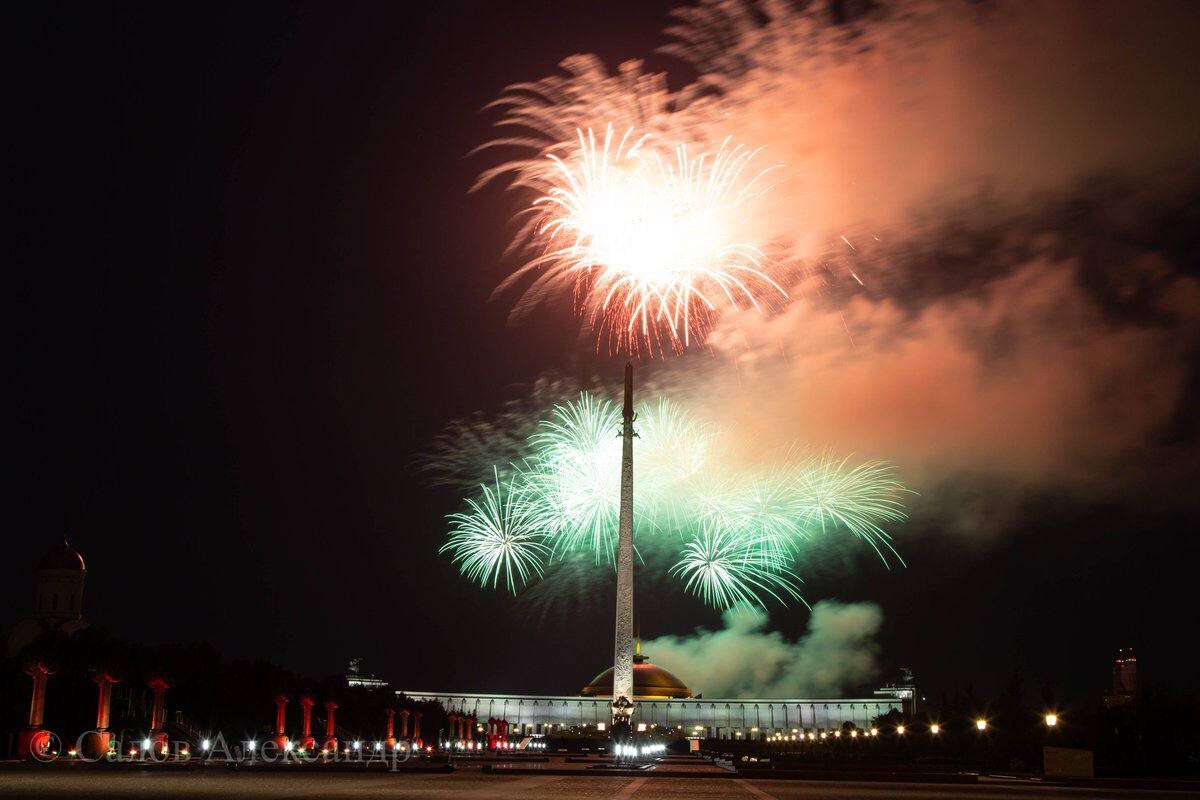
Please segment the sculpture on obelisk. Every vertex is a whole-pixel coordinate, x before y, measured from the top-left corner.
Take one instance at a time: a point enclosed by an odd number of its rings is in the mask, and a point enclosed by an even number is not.
[[[622,453],[617,561],[617,579],[614,668],[613,675],[613,737],[629,734],[634,707],[633,664],[633,438],[633,405],[632,364],[627,362],[624,375],[624,398],[622,428]]]

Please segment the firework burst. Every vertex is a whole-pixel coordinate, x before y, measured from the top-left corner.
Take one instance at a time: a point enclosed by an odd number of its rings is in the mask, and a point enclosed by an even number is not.
[[[808,529],[844,528],[868,543],[886,564],[885,550],[893,555],[903,566],[904,562],[891,543],[891,537],[881,526],[886,523],[902,521],[907,517],[899,497],[908,491],[896,477],[894,468],[885,462],[873,461],[851,466],[847,457],[839,460],[827,454],[809,457],[796,472],[795,487],[798,521]]]
[[[905,490],[889,465],[875,461],[852,466],[848,460],[790,450],[763,473],[728,467],[729,460],[716,457],[721,431],[670,400],[659,399],[638,407],[634,458],[644,471],[635,499],[639,553],[707,603],[723,608],[734,603],[799,600],[795,567],[822,536],[842,530],[869,543],[885,563],[895,551],[883,526],[905,518],[900,499]],[[619,408],[613,403],[582,391],[576,399],[556,404],[538,420],[508,420],[520,430],[531,430],[517,461],[493,468],[494,489],[485,486],[482,500],[468,500],[469,511],[450,517],[452,533],[445,547],[471,579],[495,587],[503,576],[509,589],[548,576],[555,579],[539,593],[543,600],[578,580],[557,580],[564,569],[612,562],[617,529],[620,463]],[[471,427],[473,450],[495,436],[497,455],[514,452],[507,424]]]
[[[544,560],[551,552],[543,542],[544,535],[535,524],[534,506],[527,502],[511,480],[503,486],[498,473],[493,471],[494,486],[481,485],[482,495],[480,499],[467,499],[469,511],[449,515],[451,530],[448,540],[439,552],[449,552],[463,574],[484,587],[496,588],[502,579],[510,591],[515,594],[519,585],[523,586],[533,575],[542,577]]]
[[[616,532],[619,486],[620,443],[617,434],[620,418],[619,409],[611,402],[582,392],[577,401],[556,405],[530,441],[532,455],[519,469],[529,497],[534,498],[539,511],[538,524],[551,542],[556,553],[585,549],[591,550],[598,559],[611,560]]]
[[[699,597],[708,605],[722,609],[741,604],[752,604],[765,608],[764,594],[786,605],[783,595],[805,603],[798,590],[799,578],[792,574],[785,559],[772,554],[771,549],[754,537],[708,523],[684,547],[682,558],[669,571],[684,580],[685,589]]]
[[[768,175],[779,165],[755,168],[759,151],[724,140],[714,148],[693,156],[686,145],[664,146],[630,128],[618,135],[610,124],[601,135],[590,129],[577,131],[574,145],[545,155],[551,169],[537,171],[534,182],[543,193],[526,211],[534,223],[522,229],[524,245],[537,254],[501,285],[502,289],[532,275],[524,300],[533,304],[550,295],[570,293],[578,312],[597,334],[597,346],[606,341],[612,350],[653,355],[668,350],[679,352],[704,337],[724,312],[752,309],[762,312],[787,298],[787,292],[772,274],[775,267],[747,231],[754,201],[769,190]]]

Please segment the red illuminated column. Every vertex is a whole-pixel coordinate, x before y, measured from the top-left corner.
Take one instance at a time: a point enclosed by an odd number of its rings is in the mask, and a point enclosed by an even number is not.
[[[302,712],[302,727],[299,747],[310,750],[315,747],[315,739],[311,734],[312,714],[312,710],[315,704],[314,700],[308,696],[302,696],[299,701]]]
[[[289,702],[289,698],[282,694],[278,694],[273,698],[276,705],[275,735],[271,739],[281,751],[287,746],[288,739],[285,733],[286,725],[286,708]]]
[[[325,740],[322,746],[332,752],[336,752],[338,743],[335,733],[335,713],[338,708],[338,704],[331,700],[327,700],[324,704],[326,715],[326,723]]]
[[[389,748],[395,748],[396,740],[394,733],[394,721],[395,713],[394,709],[389,708],[385,710],[386,718],[386,728],[385,745]]]
[[[414,718],[414,722],[413,739],[420,744],[421,742],[421,719],[424,712],[416,711],[413,716]]]
[[[476,716],[472,715],[467,718],[467,734],[466,738],[473,741],[475,737],[476,721],[477,723]]]
[[[51,741],[51,733],[42,727],[43,723],[46,686],[48,677],[54,671],[42,662],[34,662],[25,666],[25,671],[32,679],[32,694],[27,726],[20,732],[18,740],[18,756],[31,758],[45,753],[49,748]]]
[[[93,674],[92,679],[98,686],[98,700],[95,730],[87,732],[83,738],[82,747],[85,755],[91,758],[103,758],[108,752],[113,740],[113,735],[109,730],[112,685],[120,681],[105,671],[98,671]]]
[[[405,740],[408,736],[408,720],[411,712],[407,709],[402,709],[399,713],[401,721],[401,730],[400,737]]]
[[[150,737],[156,752],[166,753],[169,745],[167,734],[165,730],[165,692],[169,685],[167,681],[160,677],[153,677],[147,684],[152,691],[153,702],[152,707]]]
[[[452,741],[458,739],[458,715],[454,713],[447,714],[448,724],[448,731],[447,738]]]

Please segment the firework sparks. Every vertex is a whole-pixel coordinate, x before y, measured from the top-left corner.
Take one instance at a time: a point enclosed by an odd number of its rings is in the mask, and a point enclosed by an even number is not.
[[[620,420],[620,412],[613,402],[582,393],[577,401],[556,405],[537,433],[530,440],[534,453],[520,471],[531,497],[537,497],[539,524],[553,543],[554,550],[560,554],[570,550],[589,549],[600,559],[611,560],[618,513],[620,442],[616,435]]]
[[[803,508],[797,492],[797,467],[789,465],[768,475],[730,482],[704,497],[704,506],[707,510],[707,518],[718,522],[739,535],[745,541],[753,542],[766,558],[787,559],[795,555],[801,542],[809,536],[810,530],[802,516]]]
[[[870,543],[882,560],[895,551],[883,526],[906,518],[900,498],[905,489],[887,464],[871,461],[856,466],[828,455],[789,451],[764,473],[729,468],[727,460],[716,457],[721,431],[670,400],[659,399],[639,407],[635,459],[646,467],[646,477],[635,496],[639,554],[683,582],[687,590],[718,608],[741,602],[799,599],[794,566],[823,533],[843,530]],[[443,551],[452,552],[470,578],[495,586],[503,575],[510,587],[543,577],[545,571],[612,561],[617,525],[620,465],[619,408],[611,402],[582,391],[576,399],[557,404],[539,419],[507,420],[521,430],[533,430],[515,463],[493,468],[495,490],[485,486],[482,501],[468,501],[471,510],[451,517],[452,534]],[[512,438],[505,425],[482,425],[469,433],[474,453],[486,452],[485,442],[495,438],[497,455],[513,453]]]
[[[530,273],[538,274],[527,295],[538,298],[556,291],[571,291],[577,309],[597,333],[598,343],[607,340],[614,349],[652,354],[669,348],[678,352],[704,337],[724,311],[761,310],[787,298],[786,290],[771,275],[771,264],[758,245],[738,235],[746,226],[752,201],[769,191],[767,176],[775,167],[752,169],[759,152],[724,140],[715,150],[693,157],[684,145],[663,149],[629,129],[618,136],[610,124],[601,136],[591,129],[578,131],[577,144],[564,156],[548,154],[552,168],[541,175],[545,194],[528,210],[536,219],[529,244],[540,252],[504,284]]]
[[[899,497],[908,490],[896,479],[894,468],[885,462],[872,461],[848,467],[848,459],[838,460],[826,454],[809,458],[796,473],[795,487],[798,506],[798,518],[807,528],[843,527],[869,544],[887,565],[886,548],[903,566],[904,562],[891,543],[891,537],[880,525],[884,523],[899,522],[907,517]]]
[[[683,556],[669,571],[685,580],[685,589],[700,597],[707,604],[722,609],[741,604],[752,604],[765,608],[764,594],[786,604],[781,594],[804,603],[798,589],[799,578],[791,573],[785,560],[775,556],[755,538],[708,523],[685,546]]]
[[[543,535],[533,523],[533,506],[525,501],[511,480],[503,487],[498,473],[493,471],[494,486],[480,485],[483,493],[480,500],[466,499],[471,511],[450,514],[451,535],[439,552],[451,552],[454,563],[459,563],[461,572],[484,587],[496,588],[502,578],[510,591],[515,594],[518,586],[526,583],[532,575],[543,576],[543,561],[549,554],[549,549],[543,542]]]

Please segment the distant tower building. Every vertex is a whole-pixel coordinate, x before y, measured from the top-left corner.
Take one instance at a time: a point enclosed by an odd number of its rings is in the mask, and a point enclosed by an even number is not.
[[[1114,660],[1112,674],[1112,689],[1105,694],[1104,703],[1105,708],[1113,708],[1127,705],[1135,699],[1137,690],[1137,660],[1132,648],[1121,648]]]
[[[913,671],[907,667],[901,667],[899,671],[899,680],[889,683],[874,691],[874,695],[880,697],[891,697],[900,699],[902,703],[903,714],[908,717],[917,715],[919,696]]]
[[[350,659],[345,678],[347,687],[358,687],[372,689],[387,688],[388,682],[372,674],[363,671],[361,666],[362,658]]]
[[[82,603],[86,566],[83,557],[65,540],[60,544],[54,545],[42,558],[35,569],[33,614],[15,624],[9,636],[6,649],[9,656],[15,655],[44,633],[54,631],[68,636],[87,627],[83,617]]]

